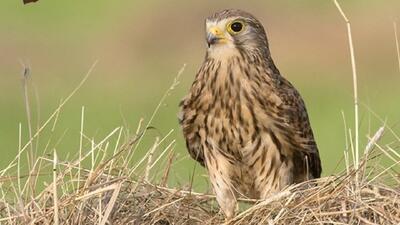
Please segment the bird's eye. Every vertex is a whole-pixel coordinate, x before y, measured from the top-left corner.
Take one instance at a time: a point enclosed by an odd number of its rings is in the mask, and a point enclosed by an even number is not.
[[[230,24],[228,28],[228,31],[232,34],[236,34],[242,31],[244,26],[243,22],[239,21],[235,21],[231,23]]]

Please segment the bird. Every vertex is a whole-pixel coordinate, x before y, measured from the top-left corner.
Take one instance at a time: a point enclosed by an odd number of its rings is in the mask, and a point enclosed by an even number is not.
[[[264,199],[278,192],[289,185],[321,177],[322,168],[318,149],[310,123],[305,104],[300,94],[290,82],[282,76],[271,57],[269,45],[265,29],[259,20],[250,13],[237,9],[227,9],[215,13],[206,19],[206,52],[204,60],[196,75],[187,95],[179,103],[180,111],[178,117],[188,151],[191,157],[206,168],[217,201],[226,219],[232,219],[238,212],[238,198]]]

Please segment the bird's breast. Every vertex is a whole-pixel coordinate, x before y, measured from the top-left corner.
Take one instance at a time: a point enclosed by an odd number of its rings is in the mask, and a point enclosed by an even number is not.
[[[195,133],[201,138],[203,144],[217,148],[228,153],[238,159],[242,158],[244,149],[248,146],[256,142],[259,137],[268,130],[272,123],[271,116],[267,113],[270,110],[266,100],[266,94],[270,93],[268,83],[261,73],[262,69],[250,64],[244,64],[240,58],[235,57],[224,61],[212,60],[206,61],[197,76],[191,90],[191,94],[185,102],[184,111],[184,131]]]
[[[243,154],[242,150],[247,146],[255,141],[260,132],[261,127],[265,126],[269,119],[262,108],[254,97],[260,93],[254,93],[256,84],[249,80],[247,76],[243,74],[239,65],[231,64],[222,64],[220,69],[213,76],[205,82],[202,94],[197,105],[201,106],[199,113],[204,115],[204,119],[203,123],[205,139],[211,139],[217,145],[216,147],[229,153],[237,158],[241,158]]]

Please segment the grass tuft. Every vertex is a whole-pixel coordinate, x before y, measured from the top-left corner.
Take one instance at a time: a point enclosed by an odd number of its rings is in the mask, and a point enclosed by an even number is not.
[[[152,129],[151,122],[145,123],[141,120],[136,132],[125,137],[121,134],[130,132],[123,127],[117,127],[100,140],[96,141],[85,134],[84,129],[85,114],[82,106],[79,145],[75,155],[69,160],[60,159],[55,148],[51,154],[44,153],[36,158],[28,171],[24,170],[21,156],[24,150],[46,129],[54,130],[58,114],[66,103],[83,84],[83,82],[67,97],[24,146],[20,141],[18,156],[0,174],[0,223],[5,224],[124,224],[219,224],[225,222],[212,193],[193,193],[190,180],[186,185],[172,187],[167,184],[175,163],[183,159],[176,156],[174,152],[175,140],[171,140],[172,130],[162,137],[154,137],[154,143],[149,149],[143,149],[141,142],[148,129]],[[386,128],[384,124],[369,140],[364,149],[357,166],[351,164],[347,153],[345,170],[338,174],[290,186],[264,200],[248,199],[239,199],[241,210],[235,218],[225,223],[234,224],[359,224],[387,224],[400,223],[400,182],[399,173],[400,155],[396,146],[400,146],[400,138],[392,131],[385,135],[396,141],[386,145],[379,143]],[[135,153],[139,150],[146,150],[147,154],[139,159]],[[176,79],[161,101],[178,84]],[[36,184],[32,188],[35,192],[26,187],[31,184]],[[155,117],[159,107],[157,107],[151,118]],[[45,183],[43,188],[36,187],[41,183]],[[350,131],[348,139],[352,142]]]

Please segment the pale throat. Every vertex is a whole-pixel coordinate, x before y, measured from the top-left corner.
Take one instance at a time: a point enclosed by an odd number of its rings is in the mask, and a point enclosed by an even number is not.
[[[240,75],[244,72],[242,72],[238,63],[239,63],[237,59],[241,57],[239,50],[235,47],[232,47],[225,43],[219,45],[213,46],[208,49],[208,58],[213,60],[215,63],[220,65],[217,70],[210,72],[210,76],[207,82],[214,82],[208,86],[213,88],[211,89],[219,90],[222,97],[226,97],[225,92],[232,92],[234,83],[240,84],[239,83],[243,84],[248,81],[244,81],[245,77]],[[232,91],[227,90],[232,88]]]
[[[225,61],[237,56],[240,56],[240,54],[238,50],[234,45],[235,44],[231,43],[227,42],[229,43],[223,43],[214,45],[207,49],[208,55],[208,57],[212,58],[218,61]]]

